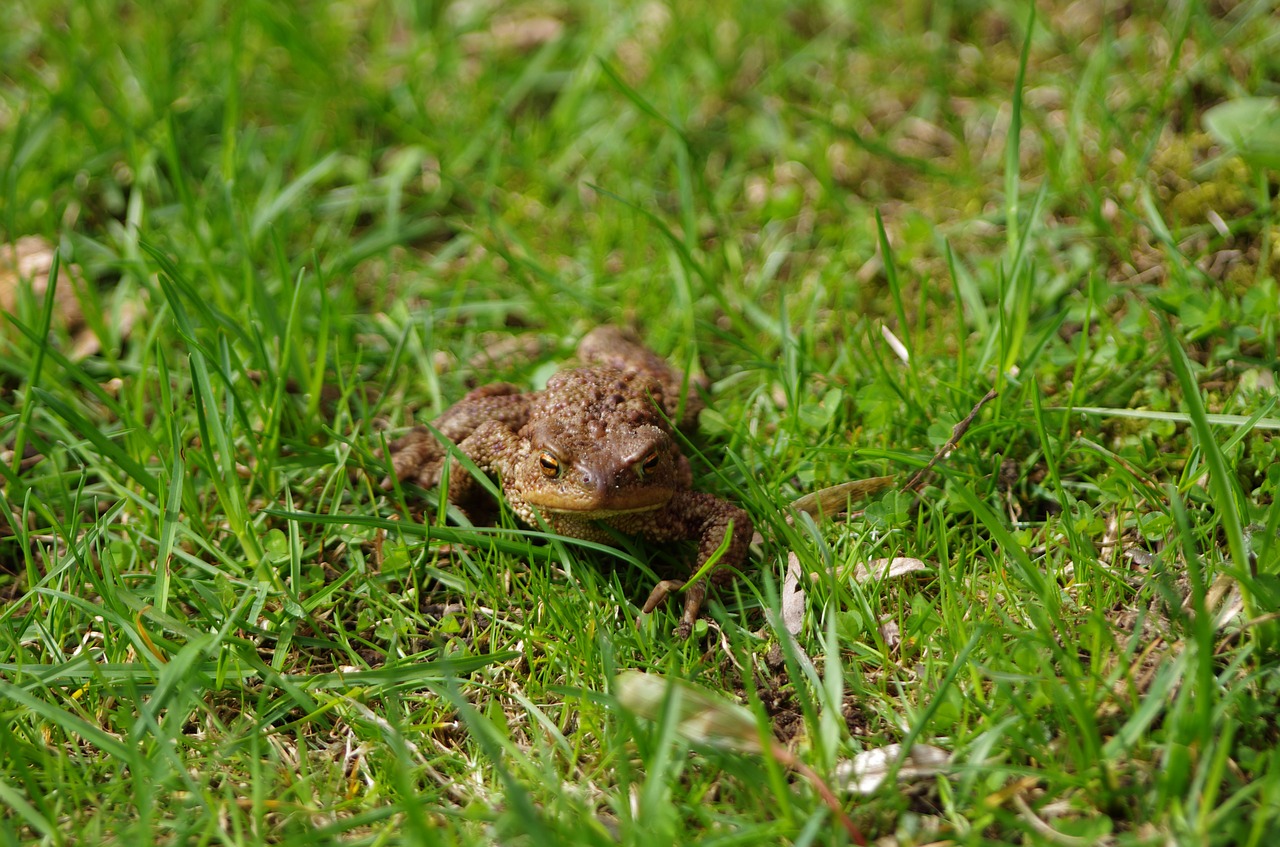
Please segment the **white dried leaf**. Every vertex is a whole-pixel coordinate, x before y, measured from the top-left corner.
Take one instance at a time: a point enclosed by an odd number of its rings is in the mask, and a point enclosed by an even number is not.
[[[797,511],[806,512],[818,519],[831,517],[845,512],[851,502],[865,498],[891,487],[896,477],[891,476],[881,476],[842,483],[812,492],[794,500],[790,506]]]
[[[835,772],[835,783],[844,785],[849,793],[868,794],[874,792],[883,782],[897,762],[903,761],[896,773],[897,782],[902,782],[938,773],[946,769],[951,760],[951,754],[934,746],[920,744],[914,745],[903,760],[901,744],[892,744],[884,747],[861,752],[852,759],[838,763]]]
[[[1149,568],[1155,565],[1159,558],[1135,544],[1127,546],[1124,550],[1124,554],[1133,564],[1139,568]]]
[[[560,37],[564,29],[564,23],[555,17],[533,15],[502,17],[495,19],[487,31],[464,34],[462,43],[466,52],[473,55],[493,51],[528,52]]]
[[[909,364],[910,360],[910,354],[906,347],[902,342],[887,326],[881,324],[880,329],[881,335],[895,355],[905,364]]]
[[[747,753],[761,753],[762,749],[755,717],[749,709],[721,698],[705,689],[680,680],[638,671],[625,671],[615,679],[614,693],[622,706],[642,718],[655,721],[660,720],[666,703],[670,698],[677,698],[678,719],[677,732],[690,742]]]
[[[1244,610],[1243,598],[1238,581],[1225,574],[1217,576],[1206,597],[1206,608],[1213,613],[1215,629],[1221,630],[1239,616]]]
[[[896,620],[891,616],[886,616],[881,619],[879,628],[880,634],[889,650],[895,650],[901,645],[901,635],[900,628]]]
[[[0,244],[0,311],[13,313],[17,307],[19,286],[29,285],[32,296],[42,299],[46,292],[53,259],[54,246],[40,236],[25,236],[18,239],[14,245]],[[71,324],[81,322],[82,316],[72,283],[72,277],[79,281],[79,268],[63,261],[60,266],[57,289],[55,293],[55,320]]]
[[[792,636],[798,635],[803,628],[806,593],[801,579],[802,569],[798,556],[793,552],[788,552],[788,563],[781,594],[781,603],[782,619],[785,630]]]
[[[878,558],[865,564],[856,565],[851,578],[858,583],[903,577],[915,573],[929,572],[931,568],[928,564],[919,559],[907,557]]]
[[[23,236],[12,245],[0,243],[0,312],[15,313],[22,288],[29,287],[30,296],[41,302],[47,293],[55,246],[39,236]],[[60,263],[51,319],[53,326],[66,329],[73,337],[67,356],[75,362],[97,353],[102,348],[102,341],[85,323],[77,291],[86,287],[80,267],[65,261]],[[141,309],[136,304],[122,303],[116,306],[114,313],[105,315],[121,338],[127,337]],[[0,317],[0,336],[15,331]]]

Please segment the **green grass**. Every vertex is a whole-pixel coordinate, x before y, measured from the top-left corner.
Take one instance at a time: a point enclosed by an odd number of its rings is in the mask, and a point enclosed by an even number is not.
[[[17,1],[0,18],[0,238],[39,235],[56,246],[79,306],[0,279],[0,542],[0,843],[848,844],[848,838],[811,786],[752,745],[690,736],[674,701],[640,717],[616,701],[615,676],[635,668],[694,682],[738,703],[832,785],[858,828],[888,844],[1272,844],[1280,833],[1280,479],[1276,172],[1224,148],[1202,119],[1214,104],[1278,91],[1280,24],[1270,3],[1042,4],[1032,26],[1024,3],[707,3],[674,11],[658,3],[156,3]],[[746,576],[714,598],[694,640],[674,641],[678,602],[633,625],[654,578],[686,567],[690,550],[629,541],[615,551],[518,527],[448,525],[437,493],[381,492],[365,473],[386,438],[435,416],[479,381],[541,382],[593,325],[631,324],[682,368],[698,362],[712,381],[693,460],[698,486],[743,504],[764,536]],[[788,520],[793,499],[831,484],[921,469],[989,388],[999,390],[916,497],[889,491],[847,521]],[[895,743],[932,745],[951,756],[947,770],[852,796],[836,775],[856,754]],[[804,625],[794,644],[780,637],[775,618],[789,551],[805,569]],[[856,564],[899,555],[924,561],[923,576],[857,582]]]

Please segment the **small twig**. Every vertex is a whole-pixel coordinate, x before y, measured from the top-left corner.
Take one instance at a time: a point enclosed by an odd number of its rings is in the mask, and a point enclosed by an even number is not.
[[[855,823],[846,814],[839,800],[819,774],[798,758],[777,740],[772,740],[770,747],[770,752],[778,762],[804,776],[818,793],[840,823],[846,830],[852,840],[860,847],[866,847],[867,840]]]
[[[926,466],[919,471],[903,486],[903,490],[917,490],[926,474],[944,457],[954,450],[982,408],[998,395],[998,391],[993,388],[973,407],[966,417],[954,426],[951,437],[935,454]]]

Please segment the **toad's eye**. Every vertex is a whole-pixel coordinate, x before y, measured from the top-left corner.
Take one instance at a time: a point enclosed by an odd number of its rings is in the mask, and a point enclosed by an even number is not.
[[[547,451],[542,451],[539,455],[538,460],[544,476],[552,478],[557,477],[560,471],[560,464],[557,458],[551,453]]]
[[[641,462],[641,469],[645,472],[650,472],[656,469],[660,463],[661,459],[659,452],[655,450],[644,456]]]

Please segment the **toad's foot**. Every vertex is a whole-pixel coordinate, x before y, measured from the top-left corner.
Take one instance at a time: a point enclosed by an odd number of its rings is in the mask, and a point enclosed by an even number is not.
[[[700,580],[689,587],[684,580],[668,579],[657,583],[642,608],[641,616],[650,614],[673,593],[685,589],[686,594],[684,608],[681,620],[673,633],[677,638],[686,639],[690,636],[707,592],[705,580]],[[643,618],[637,618],[637,627],[641,624]]]
[[[391,474],[380,480],[380,486],[384,491],[393,488],[393,479],[402,482],[411,482],[423,488],[431,488],[439,482],[445,454],[445,449],[426,426],[418,426],[404,436],[389,443],[387,449],[391,465]],[[385,458],[380,448],[374,452],[377,458]]]
[[[455,443],[461,442],[487,421],[496,421],[518,430],[527,420],[531,395],[522,393],[518,387],[509,383],[493,383],[476,388],[434,421],[433,426],[446,439]],[[391,474],[381,481],[381,487],[385,490],[392,488],[392,476],[402,482],[412,482],[423,488],[432,488],[440,482],[447,448],[427,426],[417,426],[404,436],[389,444],[387,452],[391,460]],[[381,459],[384,453],[380,450],[374,454]]]

